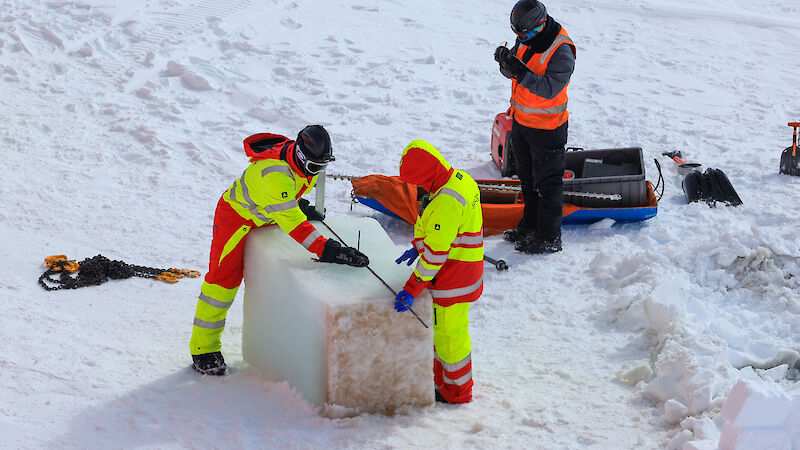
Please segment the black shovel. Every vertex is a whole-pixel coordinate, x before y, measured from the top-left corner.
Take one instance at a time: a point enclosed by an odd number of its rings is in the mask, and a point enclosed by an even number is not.
[[[686,173],[682,186],[687,202],[690,203],[702,200],[713,206],[718,201],[730,206],[737,206],[742,204],[742,201],[736,192],[728,178],[722,170],[713,168],[707,168],[704,173],[699,170],[701,164],[693,163],[688,163],[683,157],[680,151],[674,151],[672,152],[663,152],[662,154],[669,157],[678,164],[679,172]]]
[[[800,155],[797,151],[797,139],[798,127],[800,127],[800,122],[791,122],[787,125],[793,128],[793,142],[792,146],[786,148],[781,155],[779,171],[783,174],[796,176],[800,176]]]

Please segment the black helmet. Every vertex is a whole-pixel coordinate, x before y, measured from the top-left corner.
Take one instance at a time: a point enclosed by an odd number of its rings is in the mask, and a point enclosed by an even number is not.
[[[545,24],[547,19],[547,11],[545,6],[537,0],[519,0],[513,8],[510,15],[510,21],[512,30],[518,35],[522,36],[527,34],[536,28]]]
[[[325,129],[320,125],[309,125],[299,132],[296,142],[295,149],[298,162],[307,174],[316,174],[322,171],[326,168],[327,164],[335,159],[332,154],[331,140],[329,135]]]

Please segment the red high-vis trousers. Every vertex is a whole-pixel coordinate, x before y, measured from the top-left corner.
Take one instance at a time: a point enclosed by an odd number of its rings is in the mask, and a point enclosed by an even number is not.
[[[224,199],[220,198],[215,212],[208,273],[205,276],[198,299],[190,345],[190,350],[193,355],[213,352],[221,350],[221,335],[224,329],[226,315],[235,297],[243,278],[244,263],[243,259],[245,239],[250,230],[257,227],[253,221],[242,218]]]

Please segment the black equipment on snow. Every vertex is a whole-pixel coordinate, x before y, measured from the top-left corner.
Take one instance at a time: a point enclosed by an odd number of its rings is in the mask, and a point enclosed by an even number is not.
[[[486,255],[484,255],[484,260],[494,265],[496,269],[500,271],[509,269],[509,267],[505,261],[503,260],[497,260]]]
[[[309,125],[299,132],[296,140],[295,151],[299,164],[303,169],[306,174],[311,175],[317,174],[326,168],[328,163],[335,160],[332,154],[332,149],[330,136],[324,128],[320,125]]]
[[[521,0],[516,3],[511,12],[510,17],[510,22],[512,31],[519,35],[523,35],[537,27],[543,25],[547,19],[547,11],[545,6],[537,0]]]
[[[171,268],[167,269],[154,268],[129,264],[116,260],[111,260],[101,255],[86,259],[77,264],[74,260],[68,260],[65,255],[55,255],[45,258],[45,264],[49,267],[39,278],[38,282],[46,290],[74,289],[94,285],[99,285],[111,279],[126,279],[132,277],[152,278],[169,283],[175,283],[181,278],[185,277],[195,278],[200,276],[200,272],[192,270]],[[59,279],[55,279],[51,276],[60,273]],[[75,278],[70,275],[77,272]]]
[[[193,362],[192,367],[194,370],[204,375],[221,376],[225,374],[227,367],[220,351],[196,355],[192,355]]]
[[[798,127],[800,127],[800,122],[791,122],[787,125],[793,128],[793,141],[791,146],[784,149],[781,155],[779,173],[796,176],[800,176],[800,155],[797,148],[797,141]]]
[[[696,202],[701,200],[707,202],[709,206],[715,206],[715,202],[722,202],[729,206],[737,206],[742,204],[742,200],[733,187],[729,179],[722,170],[713,168],[707,168],[704,173],[697,169],[692,168],[691,164],[696,164],[696,168],[701,166],[695,163],[687,163],[680,151],[674,151],[672,152],[663,152],[662,154],[669,157],[678,164],[679,170],[679,174],[682,170],[688,172],[682,182],[682,187],[688,204],[689,203]]]

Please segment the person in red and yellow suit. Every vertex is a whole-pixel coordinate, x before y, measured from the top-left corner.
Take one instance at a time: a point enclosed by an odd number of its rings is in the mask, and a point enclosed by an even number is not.
[[[504,233],[504,239],[514,243],[517,251],[535,254],[556,252],[562,250],[561,225],[563,210],[563,176],[565,168],[565,147],[568,135],[567,89],[575,65],[576,47],[565,29],[548,15],[545,6],[537,0],[519,0],[513,8],[510,17],[511,27],[518,37],[512,49],[500,45],[495,52],[495,60],[500,64],[500,72],[511,80],[512,94],[509,113],[513,118],[511,133],[512,153],[521,185],[524,204],[523,216],[516,229],[508,230]]]
[[[413,247],[395,261],[399,264],[405,260],[409,266],[419,256],[416,267],[395,300],[395,309],[401,312],[410,307],[423,290],[428,288],[433,300],[434,357],[434,379],[437,401],[449,403],[466,403],[471,401],[473,384],[468,313],[470,304],[479,298],[483,289],[483,223],[479,189],[472,177],[464,171],[453,169],[436,148],[425,140],[413,140],[403,151],[399,171],[401,180],[426,191],[414,229]]]
[[[314,187],[318,175],[333,159],[330,136],[321,125],[310,125],[300,131],[296,142],[278,134],[261,133],[250,136],[244,140],[245,153],[250,159],[250,164],[243,173],[221,196],[215,210],[209,267],[200,291],[190,343],[190,351],[193,361],[192,367],[200,373],[210,375],[223,375],[227,367],[221,352],[221,338],[227,314],[243,278],[244,239],[253,228],[277,225],[307,250],[318,257],[319,261],[365,267],[369,262],[368,258],[356,249],[344,246],[337,241],[323,237],[308,220],[323,220],[324,215],[316,211],[302,196]]]

